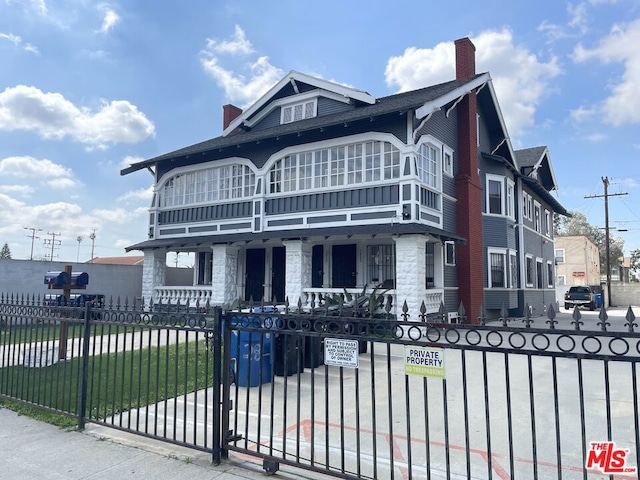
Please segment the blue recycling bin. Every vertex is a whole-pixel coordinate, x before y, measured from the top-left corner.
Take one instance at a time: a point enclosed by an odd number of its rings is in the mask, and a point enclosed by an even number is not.
[[[273,337],[271,333],[254,332],[238,330],[233,330],[231,338],[231,359],[237,385],[243,387],[254,387],[271,381],[271,357]]]
[[[596,307],[601,309],[603,301],[602,294],[603,293],[595,293],[594,298],[595,296]]]

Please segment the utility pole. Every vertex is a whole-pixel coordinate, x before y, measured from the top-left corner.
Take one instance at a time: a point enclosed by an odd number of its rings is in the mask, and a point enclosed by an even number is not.
[[[94,255],[94,250],[96,234],[95,233],[96,229],[94,228],[92,232],[89,236],[92,242],[91,256],[90,263],[93,263]]]
[[[596,195],[586,196],[583,198],[604,198],[605,206],[605,250],[606,272],[606,281],[608,302],[608,306],[611,307],[611,272],[610,249],[609,221],[608,202],[608,198],[611,196],[616,196],[627,195],[628,193],[621,193],[609,194],[608,191],[609,181],[608,177],[601,177],[604,188],[604,195]]]
[[[76,240],[78,243],[77,257],[76,261],[78,264],[79,260],[79,255],[80,245],[83,239],[83,237],[79,235],[78,235],[76,239]]]
[[[31,234],[27,236],[31,238],[31,247],[30,260],[33,260],[33,251],[34,243],[35,239],[39,239],[40,238],[36,236],[36,232],[42,231],[42,229],[33,227],[24,227],[25,230],[30,230]]]
[[[61,236],[61,233],[57,233],[49,232],[46,233],[52,237],[51,241],[47,239],[43,240],[45,245],[51,244],[51,252],[49,261],[52,262],[54,257],[54,248],[61,245],[61,241],[56,239],[57,236]]]

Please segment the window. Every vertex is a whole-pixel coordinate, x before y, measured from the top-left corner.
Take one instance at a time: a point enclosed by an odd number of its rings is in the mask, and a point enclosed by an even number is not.
[[[517,288],[518,282],[517,277],[518,273],[516,252],[514,251],[501,248],[488,248],[488,255],[489,268],[488,277],[488,288]]]
[[[438,176],[439,150],[434,147],[433,145],[424,143],[419,147],[417,155],[417,174],[420,180],[430,187],[437,189],[439,188]]]
[[[247,166],[236,164],[206,169],[193,172],[177,174],[166,181],[161,191],[161,207],[168,207],[195,204],[235,198],[249,197],[253,195],[255,187],[255,173]]]
[[[553,263],[551,262],[547,262],[547,277],[548,287],[553,287],[554,269]]]
[[[344,185],[355,185],[389,179],[395,179],[400,177],[400,152],[392,143],[381,141],[369,141],[320,149],[287,155],[275,161],[269,172],[270,193],[288,192],[324,188],[331,186],[336,187]]]
[[[555,252],[555,260],[556,264],[560,264],[565,262],[565,250],[563,249],[556,249]]]
[[[566,276],[564,275],[558,275],[556,279],[556,285],[558,286],[562,286],[566,285]]]
[[[381,284],[391,279],[395,283],[395,252],[394,245],[369,245],[367,249],[368,269],[367,267],[368,284],[375,285]]]
[[[426,243],[425,256],[425,261],[426,271],[425,286],[427,289],[435,287],[435,243]]]
[[[448,147],[443,147],[443,172],[450,176],[454,176],[453,159],[453,153]]]
[[[317,114],[317,99],[292,105],[285,106],[281,108],[281,124],[285,124],[309,118],[315,117]]]
[[[538,202],[534,202],[534,224],[536,232],[541,232],[541,207],[539,203]]]
[[[486,212],[490,214],[507,216],[514,219],[514,182],[507,178],[498,175],[486,174]]]
[[[197,258],[197,273],[198,271],[197,284],[200,285],[211,285],[212,281],[212,252],[199,252]]]
[[[532,198],[528,193],[524,192],[523,193],[523,217],[532,220]]]
[[[542,259],[536,259],[536,272],[537,288],[542,290],[543,286],[543,264]]]
[[[549,211],[545,209],[544,211],[545,231],[546,232],[544,232],[546,236],[550,237],[552,232],[551,215]]]
[[[445,251],[445,265],[456,265],[455,250],[455,243],[452,241],[447,241],[444,243]]]
[[[533,285],[533,274],[534,276],[533,267],[534,269],[533,262],[533,257],[529,255],[528,254],[525,258],[526,278],[526,285],[530,287],[534,286]]]

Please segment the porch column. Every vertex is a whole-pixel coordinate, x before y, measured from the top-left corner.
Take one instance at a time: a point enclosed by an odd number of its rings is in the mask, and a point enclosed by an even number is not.
[[[230,303],[237,299],[237,283],[238,261],[238,247],[221,244],[212,245],[212,298],[211,303],[214,305],[221,305],[226,303]]]
[[[282,241],[286,249],[286,268],[285,295],[289,300],[291,308],[296,308],[299,299],[305,302],[303,295],[303,289],[312,286],[312,245],[300,240]]]
[[[425,251],[426,240],[424,236],[418,235],[409,235],[394,238],[396,246],[396,294],[397,316],[398,320],[401,320],[402,306],[406,300],[409,315],[408,320],[413,321],[419,321],[420,306],[425,297],[426,292],[425,281],[426,276]]]
[[[145,250],[144,253],[142,283],[142,295],[146,306],[151,301],[155,302],[154,293],[154,287],[165,286],[166,254],[168,253],[164,250]]]

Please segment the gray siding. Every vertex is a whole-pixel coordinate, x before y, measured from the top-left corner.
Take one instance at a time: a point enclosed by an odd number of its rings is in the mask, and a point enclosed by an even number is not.
[[[252,201],[246,201],[236,203],[218,204],[206,206],[186,208],[164,211],[158,213],[158,224],[163,225],[183,223],[190,223],[215,220],[223,219],[244,218],[252,216]]]
[[[272,215],[303,212],[320,211],[332,209],[356,208],[361,207],[399,204],[399,185],[390,185],[350,190],[284,197],[265,200],[265,215]]]
[[[451,232],[455,232],[457,227],[456,222],[456,202],[449,199],[445,197],[443,200],[443,224],[442,228],[446,231]]]

